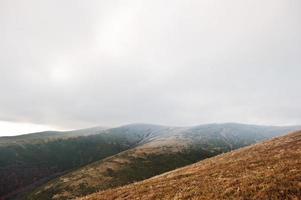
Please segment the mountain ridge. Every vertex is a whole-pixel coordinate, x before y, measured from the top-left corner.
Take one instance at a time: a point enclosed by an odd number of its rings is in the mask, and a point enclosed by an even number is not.
[[[38,188],[29,195],[27,199],[71,199],[97,191],[128,184],[129,183],[145,179],[170,170],[199,161],[206,158],[264,140],[276,135],[282,135],[297,127],[278,127],[235,124],[232,123],[228,124],[209,124],[191,127],[175,127],[157,126],[142,124],[128,125],[106,130],[108,132],[112,131],[116,134],[139,133],[143,131],[143,135],[134,147],[80,168],[58,178]]]
[[[146,180],[113,189],[110,189],[80,198],[77,200],[100,200],[104,199],[108,200],[113,199],[119,200],[138,199],[144,199],[148,200],[155,199],[244,199],[299,199],[301,196],[301,130],[293,133],[256,144],[203,160],[197,163],[165,173]]]

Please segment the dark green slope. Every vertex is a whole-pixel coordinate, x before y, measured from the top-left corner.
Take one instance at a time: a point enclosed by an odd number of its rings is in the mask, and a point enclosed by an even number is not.
[[[85,136],[97,134],[106,129],[108,128],[100,127],[94,127],[92,128],[82,129],[78,130],[68,131],[48,131],[32,133],[15,136],[6,136],[0,137],[0,146],[8,146],[14,144],[19,144],[32,143],[30,144],[36,143],[54,140],[57,139],[62,138],[66,139],[67,138],[82,136]]]
[[[90,129],[70,132],[59,133],[57,132],[46,132],[14,137],[8,137],[0,138],[3,145],[0,145],[0,198],[13,196],[18,193],[25,187],[48,177],[52,177],[56,175],[85,165],[98,160],[102,159],[133,147],[139,143],[146,135],[148,130],[130,130],[123,128],[101,130]],[[121,135],[121,132],[126,133]]]

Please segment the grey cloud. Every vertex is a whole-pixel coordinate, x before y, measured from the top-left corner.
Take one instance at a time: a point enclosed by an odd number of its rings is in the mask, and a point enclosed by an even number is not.
[[[290,124],[301,123],[301,108],[299,104],[301,100],[301,59],[300,55],[301,49],[301,3],[297,0],[249,0],[243,1],[235,0],[225,1],[219,0],[189,1],[173,0],[137,1],[89,1],[54,0],[39,1],[3,0],[0,4],[0,120],[44,124],[65,128],[77,128],[96,125],[115,125],[136,122],[144,122],[175,125],[189,125],[203,123],[232,121],[249,123],[272,124]]]

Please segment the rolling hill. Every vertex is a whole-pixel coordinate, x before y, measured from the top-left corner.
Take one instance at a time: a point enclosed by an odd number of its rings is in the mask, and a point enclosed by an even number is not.
[[[297,200],[301,198],[301,131],[280,137],[211,158],[199,162],[143,181],[114,189],[110,189],[81,198],[79,200],[102,200],[118,199],[123,200],[142,199],[146,200],[157,199],[223,199],[273,199],[278,200],[288,199]]]
[[[71,170],[118,153],[133,147],[143,138],[144,132],[132,132],[125,134],[121,134],[112,130],[107,133],[106,129],[99,128],[88,129],[68,132],[48,132],[36,133],[13,137],[6,137],[0,138],[0,167],[0,198],[10,198],[17,194],[21,193],[25,190],[36,187],[36,185],[63,174]]]
[[[54,140],[57,139],[64,139],[81,136],[85,136],[97,134],[108,128],[100,127],[94,127],[92,128],[82,129],[78,130],[68,131],[48,131],[33,133],[26,134],[15,136],[4,136],[0,137],[0,147],[3,146],[7,146],[15,144],[37,143]]]
[[[141,136],[139,142],[126,150],[88,165],[82,167],[67,174],[55,179],[36,189],[27,196],[27,199],[33,200],[40,199],[72,199],[86,195],[94,192],[124,185],[137,181],[143,180],[162,173],[223,153],[242,147],[276,136],[287,133],[299,127],[279,127],[246,125],[229,123],[227,124],[211,124],[192,127],[171,127],[141,124],[134,124],[106,130],[107,135],[126,135],[134,133]]]

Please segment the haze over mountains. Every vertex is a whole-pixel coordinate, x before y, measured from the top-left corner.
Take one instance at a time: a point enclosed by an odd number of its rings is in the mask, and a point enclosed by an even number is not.
[[[61,0],[0,0],[0,92],[0,121],[17,123],[28,122],[31,126],[40,125],[66,130],[82,127],[89,127],[99,124],[111,126],[140,121],[158,124],[185,125],[216,122],[238,122],[280,125],[291,124],[301,124],[301,108],[298,104],[301,100],[301,58],[301,0],[226,0],[151,0],[114,1],[94,0],[81,1]]]
[[[71,200],[79,198],[96,199],[195,199],[236,199],[251,200],[255,199],[300,200],[300,138],[298,134],[274,140],[275,138],[301,129],[301,55],[301,0],[115,0],[0,0],[0,200]],[[130,124],[134,122],[146,122],[151,124]],[[238,150],[252,144],[251,149]],[[271,143],[256,144],[272,139]],[[177,169],[189,165],[186,169]]]
[[[14,197],[32,199],[71,199],[89,194],[94,192],[128,184],[136,181],[143,180],[167,171],[210,157],[293,131],[301,128],[297,126],[288,127],[262,126],[229,123],[225,124],[210,124],[191,127],[173,127],[144,124],[132,124],[114,128],[105,129],[100,127],[68,132],[45,132],[13,137],[0,137],[0,176],[3,177],[0,181],[1,188],[0,195],[9,199]]]

